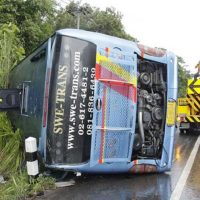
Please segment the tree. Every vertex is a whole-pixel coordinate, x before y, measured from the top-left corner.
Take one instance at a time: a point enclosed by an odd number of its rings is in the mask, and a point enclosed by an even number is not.
[[[56,5],[55,0],[0,0],[0,24],[7,24],[12,23],[16,25],[20,30],[20,39],[22,42],[27,54],[29,53],[41,43],[42,41],[50,36],[54,30],[54,19],[56,11],[55,8]]]
[[[78,2],[72,1],[64,8],[60,7],[60,8],[57,7],[56,0],[0,0],[0,24],[7,24],[11,23],[16,25],[20,30],[20,40],[21,40],[27,55],[43,41],[47,38],[56,30],[62,28],[77,28],[77,15],[80,14],[80,28],[86,30],[95,31],[131,40],[135,40],[136,39],[125,32],[124,27],[121,21],[122,17],[121,13],[116,11],[114,8],[108,8],[104,11],[97,8],[93,8],[88,4],[83,4],[81,7]]]
[[[15,65],[23,58],[24,54],[25,53],[19,38],[19,30],[16,25],[14,25],[10,23],[11,24],[6,24],[0,25],[0,88],[4,88],[7,87],[8,81],[8,76],[10,71],[13,67]]]
[[[78,2],[77,4],[75,1],[71,1],[65,8],[60,10],[56,18],[56,29],[67,28],[76,28],[77,26],[77,16],[79,13],[80,17],[80,29],[103,33],[114,36],[134,41],[136,40],[135,38],[125,32],[124,27],[121,21],[122,17],[121,13],[117,11],[113,8],[108,8],[107,7],[105,11],[103,11],[98,8],[93,8],[88,4],[83,4],[81,7]]]
[[[178,97],[186,97],[187,89],[187,80],[192,77],[191,73],[185,68],[185,63],[183,59],[184,58],[182,58],[178,56]]]

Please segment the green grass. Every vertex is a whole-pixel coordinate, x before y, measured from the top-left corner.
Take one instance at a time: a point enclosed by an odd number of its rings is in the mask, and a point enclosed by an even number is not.
[[[7,117],[5,113],[0,113],[0,162],[0,174],[4,176],[5,177],[9,177],[11,173],[12,174],[16,173],[20,168],[23,160],[24,160],[24,155],[22,138],[21,133],[19,130],[13,131],[11,124]]]
[[[37,178],[38,179],[30,179],[26,172],[21,172],[21,173],[11,176],[11,178],[4,184],[0,184],[0,200],[13,200],[24,199],[28,197],[34,197],[44,192],[44,190],[50,189],[54,189],[55,187],[55,181],[54,179],[50,177],[46,177],[42,176]]]
[[[41,176],[36,179],[31,178],[28,176],[24,165],[22,167],[22,163],[25,163],[24,158],[25,158],[24,153],[23,143],[22,136],[21,132],[18,130],[14,132],[10,122],[7,118],[6,113],[0,113],[0,170],[0,174],[3,175],[6,180],[6,184],[0,184],[0,200],[13,200],[24,199],[28,197],[36,196],[38,194],[43,193],[43,191],[47,189],[51,189],[55,187],[55,180],[50,177]]]

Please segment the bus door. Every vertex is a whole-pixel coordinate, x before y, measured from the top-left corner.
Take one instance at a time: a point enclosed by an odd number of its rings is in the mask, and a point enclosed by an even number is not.
[[[111,50],[107,48],[105,50],[99,48],[96,59],[96,74],[95,93],[93,118],[93,122],[92,143],[90,165],[92,166],[98,164],[116,162],[129,162],[131,158],[135,126],[136,104],[136,55],[132,54],[116,49]]]

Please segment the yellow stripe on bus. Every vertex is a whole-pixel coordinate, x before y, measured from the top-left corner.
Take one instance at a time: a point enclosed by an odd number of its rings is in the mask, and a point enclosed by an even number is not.
[[[118,76],[125,80],[129,83],[134,85],[135,87],[137,82],[137,81],[136,77],[132,75],[128,72],[118,65],[112,62],[113,61],[105,56],[103,56],[98,53],[97,52],[96,61],[96,62],[104,67]]]

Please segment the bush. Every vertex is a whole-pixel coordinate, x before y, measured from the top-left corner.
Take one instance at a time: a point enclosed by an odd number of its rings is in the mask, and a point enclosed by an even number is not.
[[[18,36],[19,30],[16,25],[9,23],[11,24],[0,24],[0,88],[4,88],[7,87],[8,82],[8,78],[10,70],[23,58],[25,53],[24,49],[21,45],[20,41],[17,36]]]
[[[21,164],[23,157],[22,143],[21,134],[19,130],[14,132],[10,123],[5,113],[0,113],[0,161],[1,159],[0,166],[0,174],[7,176],[12,173],[15,173]],[[10,70],[22,59],[25,52],[22,46],[18,37],[19,31],[16,25],[9,23],[11,24],[0,24],[0,88],[6,88],[8,84],[8,78]]]
[[[6,114],[4,113],[0,113],[0,161],[1,159],[0,166],[0,175],[1,173],[4,177],[8,177],[10,174],[17,173],[15,172],[19,169],[24,158],[24,157],[21,133],[19,130],[13,131],[10,121],[7,118]]]

